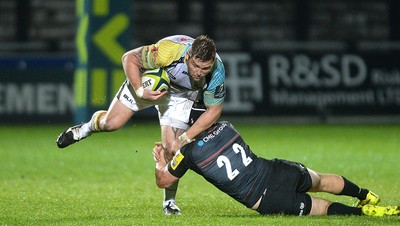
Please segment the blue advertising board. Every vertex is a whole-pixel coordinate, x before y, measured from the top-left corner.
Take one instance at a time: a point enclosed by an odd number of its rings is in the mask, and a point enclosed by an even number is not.
[[[73,74],[75,61],[73,57],[0,57],[0,123],[39,123],[67,122],[72,120],[74,107],[72,81],[73,83]]]

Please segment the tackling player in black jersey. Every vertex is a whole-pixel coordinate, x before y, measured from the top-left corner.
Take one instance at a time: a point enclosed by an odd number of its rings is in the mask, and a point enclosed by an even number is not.
[[[180,178],[190,169],[201,175],[209,182],[219,189],[247,207],[255,210],[262,214],[275,214],[279,213],[291,215],[368,215],[373,216],[400,215],[400,210],[399,206],[377,206],[380,197],[368,190],[360,187],[343,177],[335,174],[321,174],[304,166],[303,164],[281,159],[267,159],[258,157],[245,142],[240,135],[229,122],[218,122],[202,133],[192,142],[182,147],[176,154],[172,161],[166,163],[163,154],[164,150],[161,143],[156,143],[153,153],[156,164],[156,183],[161,188],[166,188]],[[361,201],[354,207],[311,196],[307,192],[324,192],[341,195],[356,197]]]

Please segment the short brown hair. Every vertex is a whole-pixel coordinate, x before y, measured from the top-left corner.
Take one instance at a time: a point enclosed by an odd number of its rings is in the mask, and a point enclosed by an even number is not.
[[[199,59],[204,62],[212,60],[214,60],[216,55],[216,47],[214,41],[210,38],[205,35],[201,35],[197,37],[196,38],[192,44],[190,52],[190,57],[194,57]]]

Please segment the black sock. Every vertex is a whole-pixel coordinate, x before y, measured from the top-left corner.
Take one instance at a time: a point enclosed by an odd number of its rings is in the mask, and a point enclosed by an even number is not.
[[[366,189],[361,188],[345,178],[345,177],[342,176],[342,177],[344,181],[344,186],[343,190],[337,195],[344,195],[353,197],[357,197],[358,199],[363,200],[365,199],[369,191]]]
[[[340,203],[335,202],[330,204],[327,210],[327,215],[362,215],[362,213],[361,208],[351,207],[352,206],[347,206],[341,203]]]

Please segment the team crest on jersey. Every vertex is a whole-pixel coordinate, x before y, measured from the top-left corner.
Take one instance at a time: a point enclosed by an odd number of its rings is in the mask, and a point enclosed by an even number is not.
[[[171,163],[171,167],[174,171],[180,163],[184,158],[183,154],[180,151],[180,149],[175,155],[172,160]]]
[[[214,95],[214,98],[223,98],[225,95],[225,88],[224,84],[221,85],[216,87]]]

